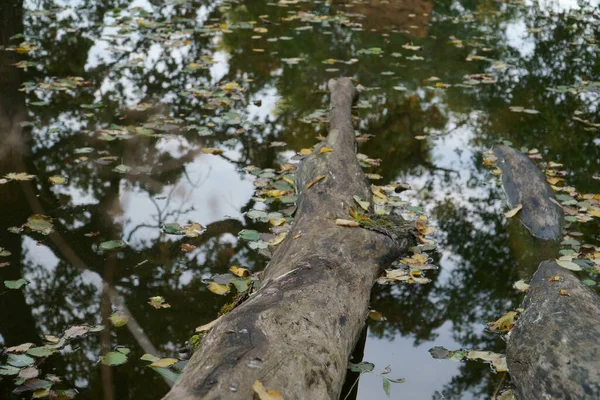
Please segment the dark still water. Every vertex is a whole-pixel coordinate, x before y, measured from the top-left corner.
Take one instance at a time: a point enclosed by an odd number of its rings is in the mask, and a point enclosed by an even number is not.
[[[267,265],[266,235],[256,242],[237,234],[283,227],[290,221],[279,205],[293,203],[292,185],[281,183],[285,198],[265,201],[254,194],[266,180],[326,133],[327,79],[351,76],[362,91],[356,109],[359,152],[381,161],[366,168],[377,185],[405,181],[413,187],[399,196],[411,213],[427,215],[438,250],[428,252],[436,269],[425,273],[429,283],[375,285],[371,304],[386,320],[370,321],[363,359],[375,364],[374,372],[364,374],[358,385],[358,400],[387,399],[380,373],[390,366],[388,377],[406,382],[390,384],[391,399],[488,399],[510,381],[485,363],[433,359],[427,350],[435,346],[505,352],[503,337],[487,330],[487,324],[519,306],[522,296],[512,283],[531,274],[547,250],[532,241],[522,227],[502,216],[508,210],[497,176],[483,165],[483,154],[495,143],[507,140],[533,157],[562,164],[558,192],[600,193],[600,48],[600,17],[597,1],[424,1],[291,1],[3,0],[0,13],[0,346],[9,347],[29,343],[46,350],[15,350],[0,357],[0,398],[62,395],[82,399],[159,399],[184,363],[151,369],[143,354],[177,359],[198,326],[212,321],[237,290],[223,296],[208,290],[213,275],[226,273],[235,265],[257,273]],[[598,219],[581,217],[576,207],[567,227],[580,242],[598,246]],[[38,379],[39,387],[22,388],[25,378]],[[593,281],[599,254],[585,277]]]

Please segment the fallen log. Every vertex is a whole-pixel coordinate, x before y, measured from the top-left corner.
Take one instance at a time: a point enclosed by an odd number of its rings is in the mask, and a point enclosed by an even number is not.
[[[493,151],[497,158],[497,165],[502,171],[502,183],[510,207],[513,208],[520,204],[523,206],[518,216],[534,237],[549,240],[558,240],[562,235],[563,219],[563,212],[556,200],[554,193],[547,183],[544,175],[528,157],[521,152],[505,145],[495,145]]]
[[[600,302],[597,296],[571,272],[559,266],[553,261],[542,262],[532,280],[523,306],[525,310],[520,316],[511,332],[507,347],[507,362],[512,381],[515,386],[518,397],[523,400],[550,399],[600,399],[600,391]]]
[[[600,301],[593,291],[586,287],[574,273],[559,266],[553,259],[541,263],[534,274],[522,306],[524,308],[510,334],[507,346],[507,365],[518,396],[521,400],[554,399],[600,399],[600,347],[597,342],[600,337]],[[521,204],[520,219],[533,236],[547,240],[534,242],[538,248],[531,247],[530,252],[537,252],[538,259],[544,256],[554,258],[559,254],[555,242],[562,237],[563,214],[544,175],[525,154],[506,146],[494,146],[494,153],[498,158],[498,165],[503,171],[502,183],[511,207]],[[536,254],[529,254],[528,259],[536,259]],[[517,240],[523,242],[522,236]]]
[[[326,139],[303,161],[296,178],[299,197],[295,221],[285,240],[278,248],[266,269],[260,289],[243,303],[221,318],[204,338],[177,382],[164,399],[250,399],[254,394],[253,386],[258,380],[266,389],[278,391],[285,399],[335,399],[339,397],[347,370],[348,360],[365,324],[372,285],[384,268],[414,244],[413,225],[408,223],[399,230],[405,232],[393,238],[369,229],[341,227],[335,224],[336,218],[347,218],[355,194],[364,199],[370,198],[369,186],[355,155],[355,136],[351,118],[351,107],[358,94],[349,79],[329,80],[331,99],[330,131]],[[313,185],[314,178],[322,175],[326,177]],[[323,147],[330,148],[332,152],[320,152]]]

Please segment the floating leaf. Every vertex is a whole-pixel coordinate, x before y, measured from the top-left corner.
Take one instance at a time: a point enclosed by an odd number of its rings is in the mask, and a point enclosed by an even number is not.
[[[21,369],[18,375],[18,378],[24,380],[36,378],[39,376],[40,372],[37,368],[33,367],[26,367],[28,368]]]
[[[363,361],[361,362],[356,364],[351,362],[349,362],[348,367],[352,372],[365,373],[372,372],[376,366],[372,363],[364,361]]]
[[[50,235],[53,231],[53,227],[51,221],[53,220],[49,217],[41,214],[34,214],[28,218],[24,226],[32,230],[40,233],[44,235]]]
[[[156,361],[160,360],[160,357],[157,357],[147,353],[146,353],[139,359],[146,361],[156,362]]]
[[[245,277],[250,275],[249,270],[245,268],[241,268],[236,266],[232,266],[229,270],[235,275],[239,277]]]
[[[507,212],[503,213],[506,218],[511,218],[517,214],[522,208],[522,204],[518,204],[517,206]]]
[[[127,361],[127,356],[121,352],[117,351],[111,351],[100,357],[100,361],[104,364],[110,366],[122,365],[123,364]]]
[[[210,154],[218,155],[223,153],[224,151],[220,149],[212,148],[203,148],[201,149],[203,153]]]
[[[73,326],[67,329],[64,334],[64,338],[67,339],[72,339],[72,338],[84,336],[86,334],[90,331],[90,327],[85,325],[80,325],[78,326]]]
[[[153,306],[153,307],[157,309],[164,308],[171,308],[170,304],[166,303],[164,298],[161,296],[154,296],[149,299],[150,301],[147,303]]]
[[[527,291],[530,287],[529,283],[528,285],[524,280],[520,280],[516,282],[513,285],[514,288],[522,292],[523,292]]]
[[[109,318],[113,326],[117,327],[121,327],[127,324],[129,318],[128,317],[125,313],[121,311],[116,311],[118,312],[113,313]]]
[[[53,348],[43,347],[35,347],[28,350],[27,353],[28,354],[34,357],[42,358],[43,357],[47,357],[55,353],[57,350]]]
[[[0,376],[5,375],[3,376],[8,376],[15,375],[19,374],[20,370],[20,368],[18,368],[8,365],[1,365],[0,368]]]
[[[259,233],[255,230],[245,230],[247,229],[240,231],[238,235],[242,239],[248,241],[255,241],[260,239],[260,237]]]
[[[182,227],[177,223],[168,223],[163,225],[163,231],[168,234],[181,234]]]
[[[108,241],[100,243],[99,248],[106,250],[111,250],[123,248],[127,246],[126,242],[122,240],[110,240],[112,241]]]
[[[229,292],[229,286],[224,284],[220,284],[215,282],[210,282],[208,286],[209,291],[211,291],[211,292],[219,295],[223,295]]]
[[[48,178],[48,181],[52,183],[53,184],[63,184],[66,182],[66,178],[65,178],[61,176],[53,176]]]
[[[558,260],[555,260],[558,265],[569,270],[576,271],[581,271],[582,269],[579,265],[571,261],[556,259]]]
[[[180,375],[178,373],[174,372],[167,368],[154,367],[150,366],[150,368],[162,376],[166,379],[172,382],[176,382],[179,378]]]
[[[24,343],[19,345],[10,347],[5,349],[6,352],[11,353],[24,353],[32,347],[35,345],[32,343]]]
[[[47,389],[52,388],[53,382],[36,378],[26,380],[26,381],[13,390],[13,394],[18,394],[16,395],[22,394],[26,392]]]
[[[31,175],[24,172],[21,172],[17,173],[9,173],[5,175],[5,178],[9,180],[24,181],[28,181],[36,177],[34,176],[36,175]]]
[[[163,358],[155,361],[150,364],[151,367],[159,367],[163,368],[168,367],[177,363],[180,360],[173,358]]]
[[[196,223],[192,223],[182,227],[181,230],[187,237],[194,238],[200,236],[202,233],[203,228],[200,224]]]
[[[5,280],[4,283],[5,287],[9,289],[19,289],[26,284],[27,284],[27,281],[25,279],[21,278],[17,280]]]

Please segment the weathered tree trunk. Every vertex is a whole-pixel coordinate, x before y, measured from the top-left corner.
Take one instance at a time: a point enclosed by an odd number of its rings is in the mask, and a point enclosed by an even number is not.
[[[348,218],[348,212],[353,203],[353,195],[370,199],[370,192],[363,172],[355,156],[355,137],[351,119],[351,106],[358,94],[348,78],[329,81],[332,107],[329,136],[304,160],[296,178],[300,195],[295,222],[285,241],[280,245],[266,269],[260,289],[245,302],[223,317],[203,339],[201,345],[190,360],[181,377],[164,399],[250,399],[254,395],[253,384],[257,379],[268,389],[277,391],[286,399],[338,399],[343,384],[349,357],[359,337],[367,316],[370,292],[374,282],[386,265],[399,256],[412,244],[410,235],[395,241],[387,236],[367,229],[340,227],[335,224],[335,218]],[[327,176],[306,191],[305,184],[319,175]],[[319,149],[325,146],[334,150],[329,153],[320,153]]]
[[[600,399],[600,302],[595,294],[588,288],[571,272],[559,266],[553,261],[544,261],[539,267],[531,282],[531,286],[523,305],[525,310],[521,315],[511,333],[507,348],[507,361],[512,380],[516,387],[519,398],[523,400],[552,399]],[[548,281],[555,276],[561,277],[559,281]],[[560,289],[567,291],[568,296],[559,294]]]
[[[547,240],[557,240],[562,236],[563,214],[561,207],[556,202],[554,193],[547,183],[544,175],[526,155],[510,147],[502,145],[496,145],[493,150],[498,159],[497,164],[502,171],[502,182],[511,208],[521,204],[523,208],[519,214],[519,218],[535,237]]]
[[[541,263],[533,277],[523,305],[524,311],[520,316],[510,334],[507,347],[507,362],[512,381],[521,400],[554,399],[600,399],[600,391],[600,302],[597,296],[570,271],[559,266],[555,261],[549,260]],[[503,173],[503,185],[511,206],[523,204],[519,217],[532,235],[544,239],[556,241],[562,237],[563,214],[559,205],[553,201],[554,195],[544,176],[525,154],[506,146],[495,146],[494,150]],[[545,253],[554,248],[549,241]],[[557,252],[550,256],[557,257]]]

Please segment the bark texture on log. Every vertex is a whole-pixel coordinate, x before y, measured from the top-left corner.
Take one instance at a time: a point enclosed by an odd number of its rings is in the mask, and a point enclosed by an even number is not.
[[[178,381],[164,399],[251,399],[254,393],[252,387],[255,380],[261,381],[267,389],[276,390],[286,399],[338,399],[343,384],[349,357],[359,337],[367,316],[371,287],[383,268],[413,245],[411,236],[396,241],[376,232],[361,228],[348,228],[335,225],[335,218],[347,218],[355,194],[366,200],[370,198],[369,186],[355,155],[355,136],[351,118],[351,107],[358,94],[348,78],[329,81],[332,108],[329,135],[303,162],[296,179],[300,195],[295,221],[286,239],[278,248],[264,273],[264,280],[259,290],[241,305],[223,317],[203,339]],[[320,175],[327,177],[305,190],[307,182]],[[334,149],[329,153],[319,153],[321,147]]]
[[[600,347],[598,343],[600,336],[600,302],[597,296],[571,272],[559,266],[553,261],[544,261],[539,267],[531,282],[531,286],[524,302],[525,311],[522,313],[511,332],[507,348],[507,361],[512,381],[516,387],[519,399],[526,400],[549,399],[600,399]],[[560,276],[560,281],[548,281],[556,275]],[[566,290],[569,296],[559,294],[560,289]]]
[[[505,145],[495,145],[493,151],[498,159],[497,165],[502,171],[502,181],[511,209],[519,204],[523,207],[519,214],[519,218],[535,237],[548,240],[557,240],[562,236],[563,218],[563,212],[560,206],[555,202],[556,198],[552,190],[547,183],[544,175],[534,163],[525,155],[521,152]]]

